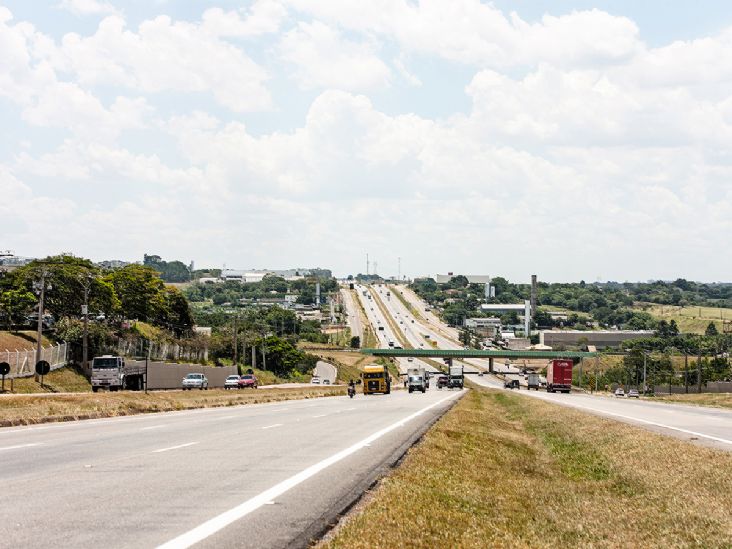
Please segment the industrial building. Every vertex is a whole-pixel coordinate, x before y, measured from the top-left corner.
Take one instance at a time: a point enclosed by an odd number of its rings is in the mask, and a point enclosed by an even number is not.
[[[630,340],[649,337],[653,336],[654,332],[649,330],[610,330],[592,331],[570,330],[543,330],[539,332],[541,345],[545,345],[555,349],[559,347],[574,347],[583,344],[593,346],[599,349],[621,347],[623,343]]]
[[[466,318],[464,321],[464,326],[469,329],[473,330],[479,336],[488,338],[492,338],[501,332],[501,322],[500,318],[492,317],[487,318]]]

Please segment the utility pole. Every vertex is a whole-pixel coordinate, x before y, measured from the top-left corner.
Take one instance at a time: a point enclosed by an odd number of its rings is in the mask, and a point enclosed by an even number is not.
[[[685,370],[685,392],[687,395],[689,391],[688,374],[688,349],[685,344],[684,348]]]
[[[398,257],[398,275],[397,280],[400,281],[401,279],[401,257]]]
[[[702,380],[702,368],[701,364],[702,354],[702,345],[700,340],[699,345],[698,354],[697,369],[697,373],[698,377],[697,382],[697,393],[701,394]]]
[[[90,373],[88,366],[88,315],[89,295],[91,283],[91,274],[87,273],[86,279],[83,283],[82,281],[84,293],[84,305],[82,306],[83,324],[83,354],[82,359],[83,365],[83,369],[86,374]]]
[[[366,255],[366,274],[368,277],[369,273],[369,266],[370,268],[369,260],[369,256],[367,252]]]
[[[645,349],[643,352],[643,387],[642,391],[644,395],[646,393],[647,365],[647,355]]]
[[[238,315],[235,315],[233,321],[233,365],[237,367],[238,353],[237,333],[238,331]]]
[[[38,317],[37,328],[37,343],[35,356],[36,360],[35,359],[36,364],[42,360],[42,341],[43,319],[44,304],[46,281],[47,272],[44,270],[41,274],[41,278],[39,292]],[[37,373],[33,375],[36,382],[39,378]]]

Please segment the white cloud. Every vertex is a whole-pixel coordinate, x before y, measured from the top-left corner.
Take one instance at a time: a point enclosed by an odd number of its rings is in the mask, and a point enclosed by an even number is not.
[[[546,15],[539,22],[532,24],[522,20],[515,12],[508,16],[493,5],[476,0],[420,0],[414,4],[405,0],[362,2],[358,0],[289,0],[289,4],[295,9],[352,30],[368,34],[376,34],[395,40],[404,50],[438,56],[453,61],[495,68],[522,65],[534,65],[545,62],[563,66],[581,66],[622,62],[642,49],[637,26],[628,18],[610,15],[600,10],[578,11],[558,17]]]
[[[201,25],[180,21],[174,22],[166,15],[142,22],[137,32],[126,30],[124,20],[116,15],[103,19],[95,35],[86,38],[75,34],[67,34],[62,41],[60,67],[75,74],[83,85],[117,85],[148,93],[173,92],[209,92],[223,105],[236,112],[260,111],[271,107],[271,98],[264,84],[268,77],[267,72],[240,49],[209,34]]]
[[[118,13],[118,10],[110,3],[97,0],[62,0],[59,7],[79,16],[92,15],[102,15]]]
[[[281,56],[284,60],[297,66],[295,77],[303,88],[335,88],[347,90],[365,90],[382,88],[388,85],[390,71],[376,53],[374,47],[367,43],[359,43],[346,39],[334,29],[317,21],[312,23],[299,23],[296,28],[285,34],[280,45]]]
[[[280,26],[287,15],[287,10],[278,0],[257,0],[247,12],[243,9],[225,12],[222,8],[210,8],[204,12],[202,19],[204,29],[212,34],[217,36],[240,37],[254,37],[266,34],[274,33],[279,30]]]

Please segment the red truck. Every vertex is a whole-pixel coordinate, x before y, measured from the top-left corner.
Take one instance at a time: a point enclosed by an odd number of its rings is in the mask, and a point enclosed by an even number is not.
[[[558,391],[566,393],[569,393],[571,389],[573,361],[566,359],[555,359],[548,364],[546,377],[547,381],[547,392],[553,393]]]

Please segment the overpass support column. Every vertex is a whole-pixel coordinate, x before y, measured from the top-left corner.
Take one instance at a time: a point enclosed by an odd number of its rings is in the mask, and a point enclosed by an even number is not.
[[[489,373],[494,373],[494,361],[493,357],[490,357],[489,360]]]

